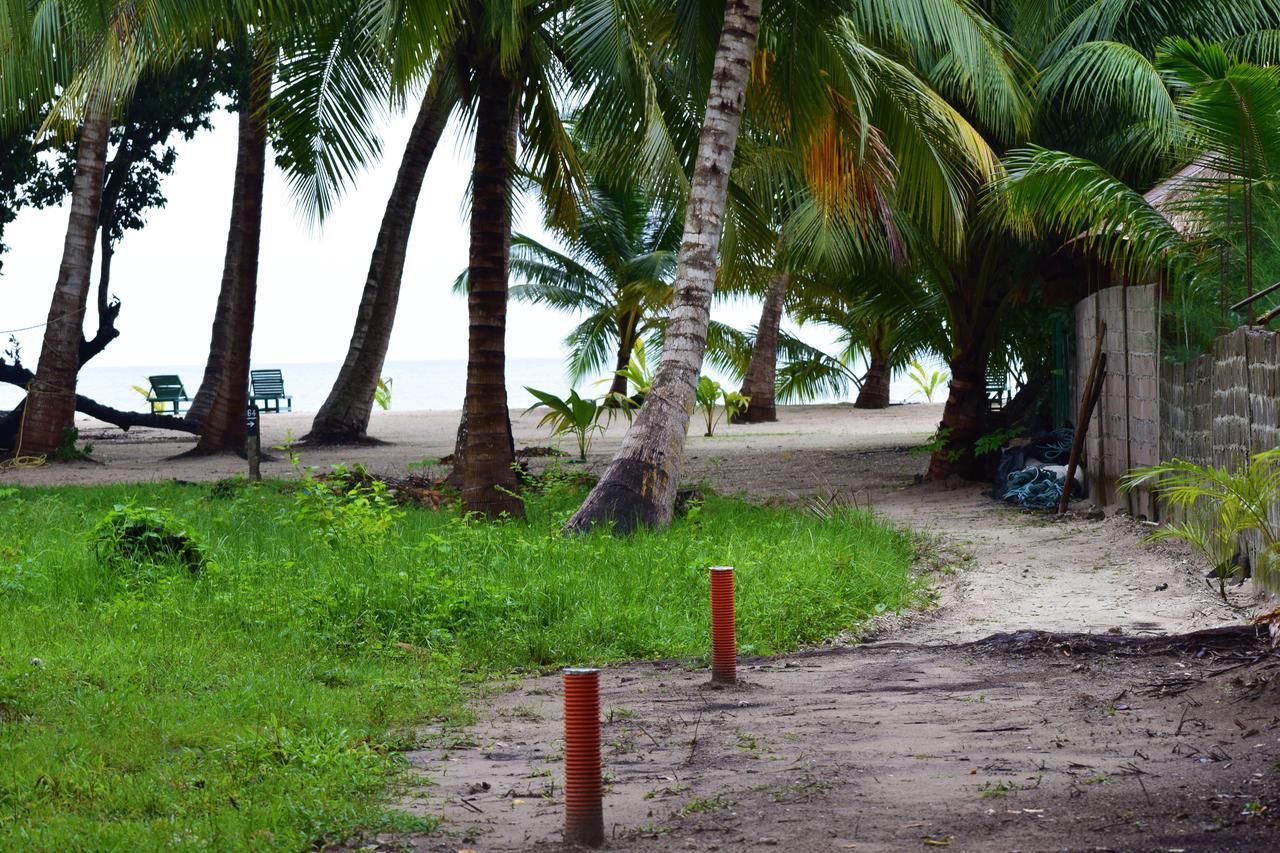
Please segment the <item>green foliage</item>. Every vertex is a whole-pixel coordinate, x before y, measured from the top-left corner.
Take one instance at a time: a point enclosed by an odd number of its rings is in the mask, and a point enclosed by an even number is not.
[[[706,437],[713,436],[715,428],[726,414],[731,417],[746,410],[751,399],[739,393],[725,389],[719,383],[704,374],[699,380],[696,392],[696,403],[703,416],[706,426]]]
[[[626,369],[617,372],[617,375],[624,377],[628,382],[635,396],[642,399],[649,391],[653,383],[654,373],[648,366],[648,348],[643,340],[638,340],[630,355]]]
[[[914,542],[868,515],[849,509],[828,520],[708,495],[697,518],[678,518],[668,531],[617,539],[607,532],[561,537],[558,528],[583,499],[584,489],[556,479],[540,494],[526,495],[527,522],[482,523],[454,511],[407,510],[390,524],[380,549],[367,556],[359,543],[317,536],[313,524],[294,523],[293,483],[265,483],[213,501],[206,490],[172,484],[22,489],[0,501],[0,809],[0,850],[308,849],[338,843],[355,830],[404,829],[383,814],[424,720],[455,725],[467,721],[462,685],[523,669],[645,658],[689,658],[706,664],[708,564],[737,566],[740,644],[747,655],[782,652],[861,625],[879,604],[896,610],[915,601],[917,586],[908,573]],[[206,570],[184,582],[155,583],[139,596],[82,543],[92,520],[129,503],[164,508],[198,533],[207,557]]]
[[[1025,432],[1025,426],[1017,426],[1012,428],[998,430],[980,437],[974,444],[974,453],[977,457],[1001,451],[1012,440]]]
[[[383,482],[370,477],[365,467],[357,465],[350,469],[342,465],[334,465],[332,474],[319,479],[310,468],[304,470],[304,482],[296,494],[289,520],[315,531],[321,539],[333,546],[353,547],[361,551],[372,552],[384,542],[393,526],[403,515]]]
[[[583,398],[572,388],[567,398],[561,398],[551,393],[531,388],[526,386],[526,390],[540,401],[525,412],[544,407],[548,409],[539,422],[538,427],[550,425],[554,435],[572,434],[577,441],[580,461],[584,461],[595,436],[604,431],[606,424],[599,423],[603,417],[611,420],[617,410],[631,418],[632,402],[626,398],[615,399],[616,395],[611,395],[606,402],[593,398]]]
[[[1272,449],[1254,455],[1242,466],[1205,466],[1177,459],[1158,465],[1131,471],[1120,480],[1119,487],[1125,492],[1149,483],[1164,503],[1180,511],[1183,520],[1164,524],[1149,536],[1149,540],[1176,539],[1189,543],[1217,567],[1223,596],[1232,558],[1242,535],[1255,531],[1261,539],[1259,572],[1273,573],[1280,550],[1280,528],[1271,521],[1270,512],[1280,501],[1280,449]]]
[[[379,379],[375,388],[374,397],[374,401],[382,410],[386,411],[390,409],[392,397],[392,379],[384,377]]]
[[[85,443],[82,447],[77,445],[79,434],[78,428],[72,426],[64,429],[61,444],[54,450],[54,459],[63,462],[79,461],[88,459],[93,451],[93,443]]]
[[[948,449],[950,438],[954,430],[950,427],[940,427],[937,431],[933,434],[925,444],[910,451],[915,454],[941,454],[950,461],[957,461],[961,456],[963,451],[959,449]]]
[[[157,568],[181,567],[194,576],[205,567],[205,552],[198,539],[168,511],[148,506],[138,506],[131,502],[116,505],[101,518],[89,534],[88,540],[99,560],[118,573],[131,576],[151,574]]]
[[[913,359],[910,363],[906,375],[907,379],[915,386],[916,392],[925,398],[927,403],[933,403],[935,393],[949,381],[951,375],[945,371],[934,370],[930,371],[918,360]]]

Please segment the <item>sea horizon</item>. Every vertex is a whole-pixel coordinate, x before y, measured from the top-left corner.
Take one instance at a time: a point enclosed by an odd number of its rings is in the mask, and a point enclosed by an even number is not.
[[[465,396],[466,363],[464,359],[441,360],[389,360],[381,373],[391,382],[391,411],[460,410]],[[125,411],[147,412],[145,396],[133,387],[146,389],[149,375],[178,374],[189,396],[194,396],[203,376],[204,365],[155,364],[144,366],[101,366],[89,364],[80,373],[77,392],[105,405]],[[565,396],[571,387],[564,361],[557,358],[509,358],[507,364],[508,404],[513,411],[526,409],[537,402],[526,386]],[[286,392],[293,397],[292,411],[311,414],[320,408],[340,371],[340,363],[272,363],[253,363],[253,369],[281,369]],[[891,386],[891,401],[898,404],[919,396],[903,377],[895,377]],[[23,390],[14,386],[0,386],[0,411],[12,409],[24,396]],[[581,380],[572,386],[583,396],[601,396],[607,387],[604,376],[597,380]],[[857,391],[851,388],[851,394],[839,397],[829,396],[810,401],[814,403],[851,402]],[[739,385],[708,366],[707,374],[734,390]]]

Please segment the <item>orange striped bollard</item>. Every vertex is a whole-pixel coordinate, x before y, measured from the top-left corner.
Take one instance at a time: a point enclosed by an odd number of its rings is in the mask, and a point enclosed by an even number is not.
[[[564,706],[565,842],[595,847],[604,843],[599,707],[599,670],[592,668],[567,668],[563,672]]]
[[[712,654],[712,682],[720,684],[736,684],[736,636],[734,590],[734,571],[732,567],[711,567],[710,572]]]

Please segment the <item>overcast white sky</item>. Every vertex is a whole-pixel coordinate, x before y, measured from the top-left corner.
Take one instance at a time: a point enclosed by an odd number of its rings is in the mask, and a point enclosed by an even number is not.
[[[94,362],[99,365],[204,364],[221,274],[235,158],[235,117],[221,112],[212,131],[180,145],[176,170],[165,185],[168,207],[152,212],[145,230],[129,233],[118,246],[113,269],[113,290],[123,302],[118,339]],[[255,363],[339,362],[344,356],[372,247],[412,119],[411,113],[388,124],[383,160],[366,174],[320,231],[312,229],[294,204],[281,173],[272,170],[267,181],[254,348]],[[466,263],[468,237],[462,205],[472,154],[451,129],[436,152],[421,197],[408,256],[390,359],[465,359],[467,323],[465,301],[451,293],[452,281]],[[44,323],[59,264],[67,210],[24,211],[6,232],[7,252],[0,283],[0,330]],[[572,317],[532,306],[511,306],[507,347],[511,358],[559,357]],[[716,306],[716,318],[745,329],[759,320],[756,304]],[[42,330],[20,333],[26,363],[35,366]],[[516,228],[537,232],[540,218],[535,205],[527,204]]]

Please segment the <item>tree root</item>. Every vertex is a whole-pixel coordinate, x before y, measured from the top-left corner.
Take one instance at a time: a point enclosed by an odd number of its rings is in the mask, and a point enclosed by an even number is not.
[[[1065,655],[1092,654],[1127,656],[1189,654],[1196,657],[1253,655],[1260,657],[1268,652],[1269,634],[1265,625],[1237,625],[1174,635],[1140,635],[1062,633],[1029,630],[995,634],[980,640],[960,645],[955,648],[1011,654],[1053,653]]]

